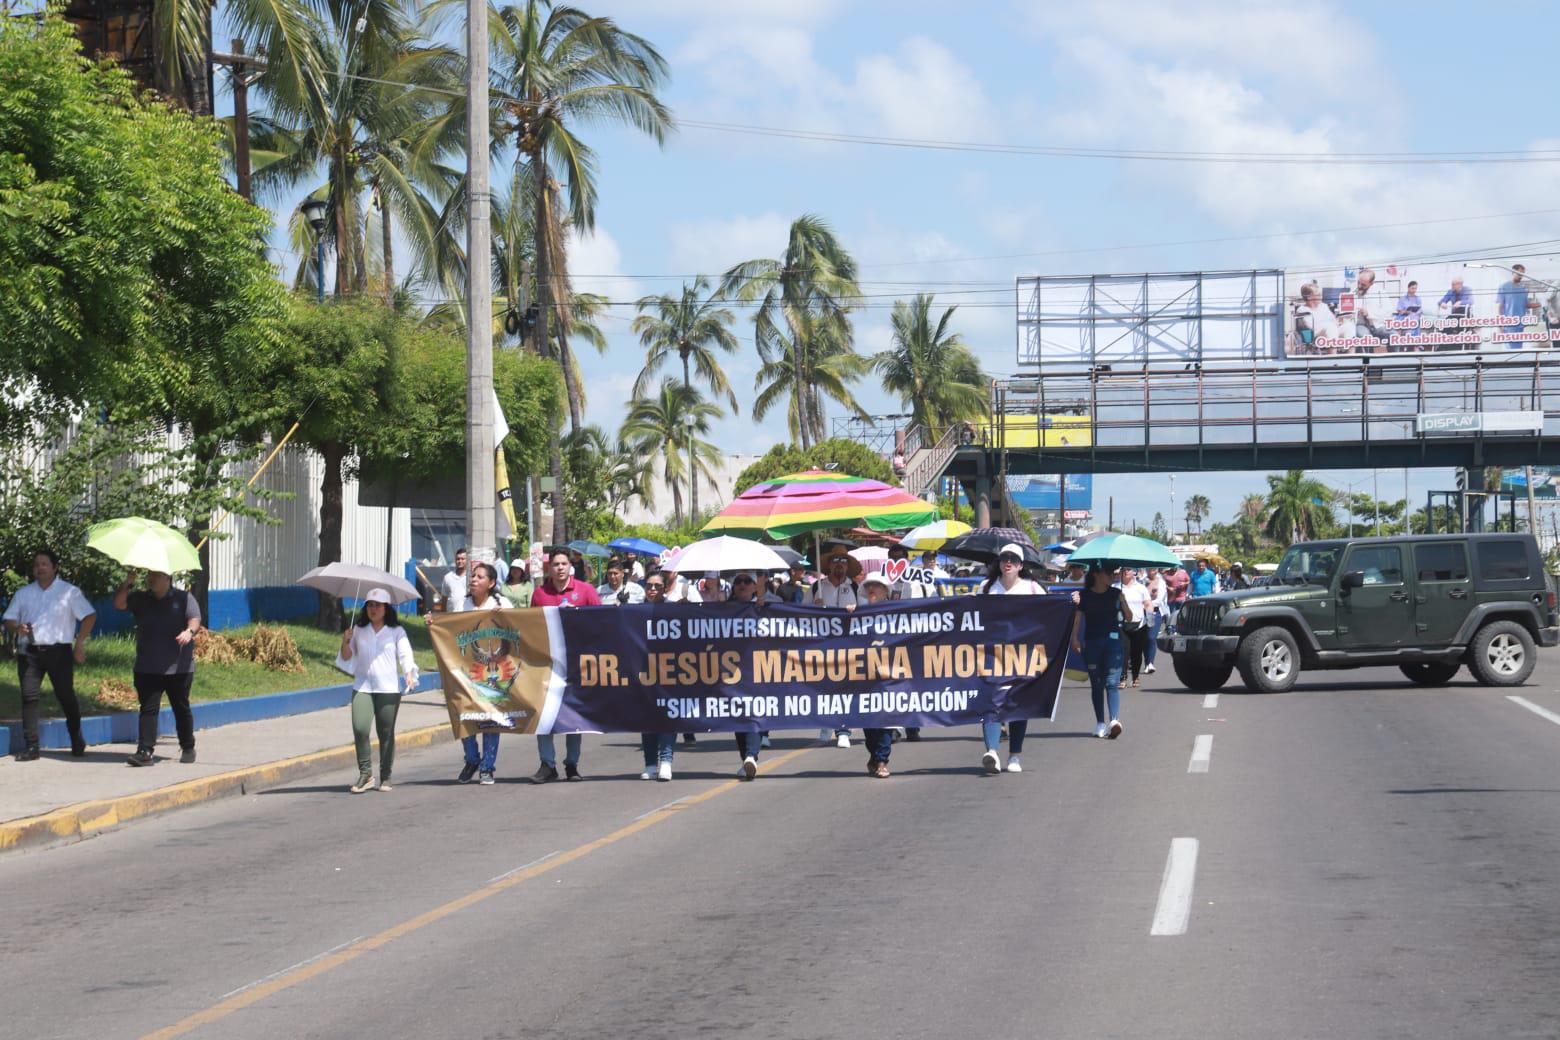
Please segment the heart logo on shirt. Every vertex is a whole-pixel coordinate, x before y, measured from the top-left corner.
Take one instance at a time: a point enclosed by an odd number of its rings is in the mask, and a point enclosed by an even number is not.
[[[896,583],[902,579],[909,566],[909,561],[905,559],[886,560],[883,570],[884,575],[891,584]]]

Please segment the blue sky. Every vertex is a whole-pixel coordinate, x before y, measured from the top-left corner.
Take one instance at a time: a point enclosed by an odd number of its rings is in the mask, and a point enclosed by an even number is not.
[[[672,64],[665,101],[684,119],[930,139],[1175,150],[1357,152],[1505,149],[1560,146],[1543,135],[1552,110],[1551,47],[1560,16],[1546,3],[1507,3],[1488,14],[1476,6],[1110,2],[1106,3],[839,3],[828,0],[611,0],[581,5],[653,40]],[[991,375],[1016,370],[1012,282],[1019,275],[1287,266],[1560,238],[1560,213],[1418,226],[1413,221],[1556,208],[1552,166],[1211,166],[892,149],[751,137],[688,127],[660,147],[619,128],[585,130],[602,161],[597,232],[572,249],[575,285],[622,300],[677,290],[684,278],[782,251],[787,224],[802,212],[824,216],[860,262],[865,290],[886,295],[857,317],[857,340],[863,354],[887,348],[889,294],[934,290]],[[584,357],[589,420],[614,430],[642,358],[624,306],[606,321],[610,354]],[[1145,523],[1169,502],[1167,477],[1097,477],[1096,512],[1114,495],[1116,516]],[[722,423],[716,441],[729,452],[758,452],[785,438],[783,415],[755,423],[745,409]],[[1266,488],[1261,473],[1183,476],[1176,499],[1193,484],[1213,500],[1215,518],[1226,519],[1245,492]],[[740,397],[750,395],[756,358],[743,320],[744,352],[726,363]],[[1412,473],[1411,494],[1451,486],[1449,470]],[[870,412],[900,411],[869,378],[858,393]],[[1334,487],[1369,488],[1369,471],[1320,473]],[[1207,238],[1274,236],[1216,244],[1108,249]],[[1382,497],[1402,495],[1403,471],[1382,471]],[[1299,234],[1308,230],[1384,224],[1408,226],[1341,234]]]

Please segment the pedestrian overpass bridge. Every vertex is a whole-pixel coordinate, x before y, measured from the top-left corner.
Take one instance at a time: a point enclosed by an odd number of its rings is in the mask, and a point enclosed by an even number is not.
[[[916,427],[902,431],[905,489],[921,496],[946,476],[960,480],[976,507],[978,519],[999,507],[1004,476],[1065,473],[1112,474],[1252,470],[1560,465],[1560,352],[1527,351],[1498,355],[1382,355],[1334,360],[1261,364],[1105,366],[996,380],[992,383],[989,420],[932,432]],[[835,432],[870,443],[883,441],[883,424],[839,419]]]

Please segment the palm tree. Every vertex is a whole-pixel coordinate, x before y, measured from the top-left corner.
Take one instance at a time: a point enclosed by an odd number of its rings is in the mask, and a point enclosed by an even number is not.
[[[1280,476],[1270,474],[1267,478],[1270,490],[1267,499],[1268,516],[1265,530],[1274,539],[1285,545],[1315,537],[1333,519],[1330,504],[1332,500],[1331,489],[1316,479],[1308,477],[1304,470],[1291,470]]]
[[[1189,530],[1194,524],[1200,535],[1202,520],[1209,515],[1212,507],[1207,496],[1196,494],[1188,497],[1185,503],[1185,512]]]
[[[691,376],[695,370],[714,395],[726,398],[734,414],[739,412],[737,399],[715,352],[736,353],[739,343],[729,327],[735,321],[732,311],[718,306],[709,294],[711,284],[701,275],[691,284],[684,284],[680,295],[645,296],[637,304],[640,313],[630,326],[646,349],[646,360],[633,388],[634,398],[642,397],[661,367],[674,356],[681,359],[684,386],[692,387]],[[698,516],[697,482],[690,487],[690,516]]]
[[[788,400],[788,423],[793,441],[806,448],[826,437],[821,397],[826,395],[857,414],[865,415],[849,389],[866,371],[869,362],[855,352],[848,310],[860,299],[856,264],[823,219],[805,214],[791,224],[783,258],[750,260],[732,267],[723,277],[720,294],[746,301],[760,301],[754,316],[756,344],[762,364],[756,383],[759,393],[753,408],[754,418],[761,419],[783,398]]]
[[[709,431],[710,422],[721,414],[716,406],[704,400],[696,390],[670,377],[665,377],[656,396],[635,399],[631,404],[621,430],[621,440],[651,468],[659,460],[663,478],[672,491],[674,526],[683,524],[682,480],[687,477],[691,486],[700,476],[707,480],[713,479],[713,468],[721,456],[719,449],[703,438]],[[689,459],[685,469],[684,455]]]
[[[948,333],[948,326],[957,307],[948,307],[934,325],[931,315],[932,294],[918,294],[912,302],[895,301],[892,314],[892,349],[876,354],[871,364],[882,378],[885,390],[900,396],[903,406],[911,409],[913,422],[927,432],[930,442],[935,442],[937,432],[963,420],[980,418],[987,410],[986,379],[974,354],[957,333]]]
[[[1263,519],[1267,514],[1267,505],[1263,495],[1256,493],[1251,493],[1244,496],[1238,509],[1237,519],[1257,521]]]

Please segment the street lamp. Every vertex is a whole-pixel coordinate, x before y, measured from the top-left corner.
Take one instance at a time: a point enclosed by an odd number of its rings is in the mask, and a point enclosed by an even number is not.
[[[317,283],[317,298],[319,303],[324,303],[324,261],[323,232],[326,226],[328,206],[327,202],[321,199],[310,197],[301,204],[300,209],[304,218],[315,232],[315,259]]]

